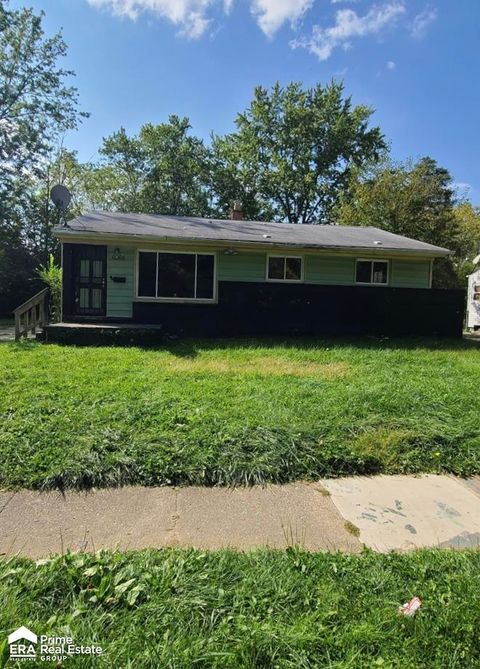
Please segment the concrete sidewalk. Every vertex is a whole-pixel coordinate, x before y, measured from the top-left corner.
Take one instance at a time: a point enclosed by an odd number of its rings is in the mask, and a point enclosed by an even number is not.
[[[0,493],[0,552],[7,555],[18,554],[36,558],[67,550],[130,549],[171,546],[193,546],[206,549],[229,547],[245,550],[260,546],[281,548],[299,543],[309,550],[339,550],[353,552],[361,550],[361,543],[345,527],[345,523],[328,495],[318,486],[301,483],[289,485],[245,488],[206,488],[202,487],[164,488],[127,487],[82,493],[69,492],[64,495],[56,492],[42,493],[23,491],[16,493]]]
[[[329,491],[336,506],[342,516],[359,528],[361,542],[376,551],[403,550],[429,546],[460,548],[478,548],[480,544],[480,478],[465,480],[447,476],[425,475],[420,477],[398,476],[355,477],[322,481],[323,486]]]
[[[480,485],[478,479],[468,483],[446,476],[381,476],[322,480],[318,484],[298,483],[248,488],[154,488],[128,487],[80,493],[0,492],[0,554],[9,555],[18,554],[36,558],[68,550],[129,549],[172,546],[193,546],[204,549],[229,547],[246,550],[261,546],[280,548],[296,544],[311,550],[359,552],[364,544],[376,550],[405,550],[422,546],[462,547],[480,545]],[[355,535],[355,526],[360,530],[359,539]]]

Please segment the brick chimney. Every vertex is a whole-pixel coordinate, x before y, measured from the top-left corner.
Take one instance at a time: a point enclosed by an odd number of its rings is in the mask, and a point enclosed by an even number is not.
[[[232,220],[243,220],[243,209],[242,204],[240,201],[236,201],[233,203],[232,216]]]

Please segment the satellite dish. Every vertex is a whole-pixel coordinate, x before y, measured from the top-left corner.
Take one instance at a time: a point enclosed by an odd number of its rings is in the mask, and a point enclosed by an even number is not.
[[[51,189],[50,194],[51,199],[57,208],[61,211],[65,211],[67,208],[71,200],[71,194],[67,188],[64,185],[58,184]]]

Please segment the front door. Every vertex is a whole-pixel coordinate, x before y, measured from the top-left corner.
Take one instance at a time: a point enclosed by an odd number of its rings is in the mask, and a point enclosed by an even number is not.
[[[74,309],[75,315],[93,318],[101,318],[106,316],[106,247],[91,245],[75,245],[74,262]]]

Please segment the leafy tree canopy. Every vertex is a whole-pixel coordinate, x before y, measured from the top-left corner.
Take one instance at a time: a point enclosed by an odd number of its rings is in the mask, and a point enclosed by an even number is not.
[[[224,137],[214,137],[213,144],[216,168],[215,177],[219,209],[226,215],[233,200],[238,199],[243,202],[247,216],[269,218],[292,223],[329,223],[332,218],[332,211],[339,193],[347,184],[351,169],[362,165],[367,161],[376,159],[387,148],[378,127],[368,128],[372,110],[365,106],[353,106],[350,97],[344,97],[342,84],[333,82],[323,88],[320,84],[310,89],[303,89],[300,83],[291,83],[282,88],[278,83],[270,90],[260,87],[255,88],[254,98],[247,110],[236,117],[237,131]]]
[[[79,118],[76,89],[66,82],[73,72],[59,67],[58,60],[66,55],[66,45],[60,33],[49,38],[45,37],[42,25],[43,13],[36,15],[32,9],[9,9],[5,1],[0,1],[0,218],[5,218],[9,213],[9,208],[15,205],[21,195],[21,183],[17,178],[30,174],[36,170],[58,136],[66,130],[76,128]]]
[[[451,249],[455,257],[435,263],[434,280],[435,285],[444,287],[457,285],[460,281],[454,267],[458,265],[459,243],[459,229],[455,211],[456,197],[451,176],[447,170],[441,167],[432,158],[426,157],[414,163],[394,163],[386,160],[354,175],[348,188],[341,196],[337,210],[338,223],[346,225],[374,226],[395,233]]]
[[[188,119],[172,115],[167,123],[143,125],[137,137],[129,137],[123,128],[105,139],[101,151],[103,162],[91,179],[90,189],[100,191],[98,186],[99,180],[106,189],[104,193],[105,203],[113,203],[118,210],[161,214],[201,216],[210,214],[210,153],[201,140],[189,134],[190,124]]]
[[[39,260],[43,260],[51,245],[49,226],[50,213],[46,207],[44,195],[50,152],[65,131],[76,127],[82,114],[78,110],[77,90],[67,82],[74,73],[60,66],[59,61],[66,55],[66,45],[60,33],[50,37],[45,36],[42,24],[43,13],[36,15],[32,9],[11,9],[5,0],[0,0],[0,313],[5,313],[31,295],[36,287],[35,269]]]

